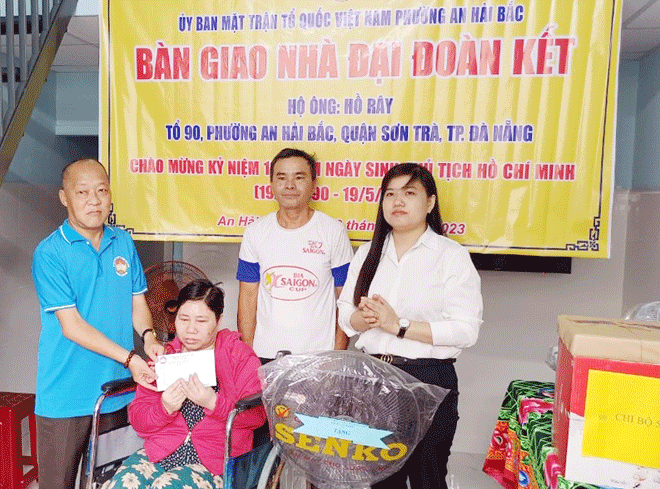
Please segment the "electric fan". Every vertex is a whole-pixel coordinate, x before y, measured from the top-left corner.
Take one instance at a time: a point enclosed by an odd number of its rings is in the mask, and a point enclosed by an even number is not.
[[[207,279],[206,275],[198,268],[188,263],[179,261],[165,261],[151,266],[145,272],[148,290],[145,295],[153,320],[153,327],[159,341],[164,342],[171,340],[175,333],[174,321],[175,317],[174,311],[167,311],[167,302],[177,299],[180,290],[191,281],[195,279]]]
[[[291,355],[282,357],[261,367],[259,372],[267,414],[276,440],[281,447],[285,459],[304,471],[308,479],[317,486],[339,488],[366,487],[398,471],[426,432],[438,406],[448,391],[437,386],[426,384],[391,365],[360,352],[350,351],[329,351],[302,355]]]

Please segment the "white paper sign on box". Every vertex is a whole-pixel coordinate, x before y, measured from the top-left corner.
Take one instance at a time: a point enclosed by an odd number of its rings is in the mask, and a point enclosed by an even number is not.
[[[160,356],[155,364],[155,371],[158,377],[157,382],[157,390],[162,392],[178,379],[182,378],[187,381],[190,375],[196,372],[200,380],[205,386],[214,386],[217,384],[215,367],[215,354],[214,350],[203,350],[201,351],[177,353]]]

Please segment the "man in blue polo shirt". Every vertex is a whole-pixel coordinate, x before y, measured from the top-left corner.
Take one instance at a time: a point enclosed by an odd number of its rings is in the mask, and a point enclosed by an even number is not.
[[[133,241],[127,232],[104,224],[110,212],[111,200],[108,176],[103,166],[96,160],[86,159],[70,163],[63,171],[60,200],[67,209],[68,219],[36,247],[32,268],[33,277],[40,304],[42,327],[39,345],[35,412],[37,416],[37,439],[40,489],[61,489],[73,487],[81,455],[88,440],[94,403],[100,394],[102,383],[126,376],[127,367],[137,383],[151,390],[155,374],[143,359],[133,354],[133,328],[143,337],[147,354],[153,359],[164,351],[155,336],[151,327],[151,316],[145,299],[146,281]],[[113,418],[124,409],[130,398],[123,397],[104,402],[104,418]]]

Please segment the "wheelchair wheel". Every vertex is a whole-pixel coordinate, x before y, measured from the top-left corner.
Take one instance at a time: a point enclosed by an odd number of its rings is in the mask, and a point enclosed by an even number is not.
[[[301,471],[293,464],[289,463],[282,455],[281,446],[275,445],[271,451],[265,463],[256,489],[313,489],[315,488]]]
[[[284,460],[281,456],[281,448],[279,444],[275,444],[270,451],[265,462],[258,482],[257,489],[274,489],[279,488],[280,477],[284,466]]]

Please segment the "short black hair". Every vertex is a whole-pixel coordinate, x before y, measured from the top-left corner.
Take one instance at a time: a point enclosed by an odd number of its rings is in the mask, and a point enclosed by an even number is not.
[[[270,181],[273,182],[273,175],[274,167],[277,161],[284,159],[295,157],[299,157],[305,159],[308,163],[310,169],[312,180],[315,181],[317,177],[316,170],[316,160],[315,155],[307,153],[305,151],[293,148],[285,148],[280,151],[277,154],[271,161],[270,168]]]

